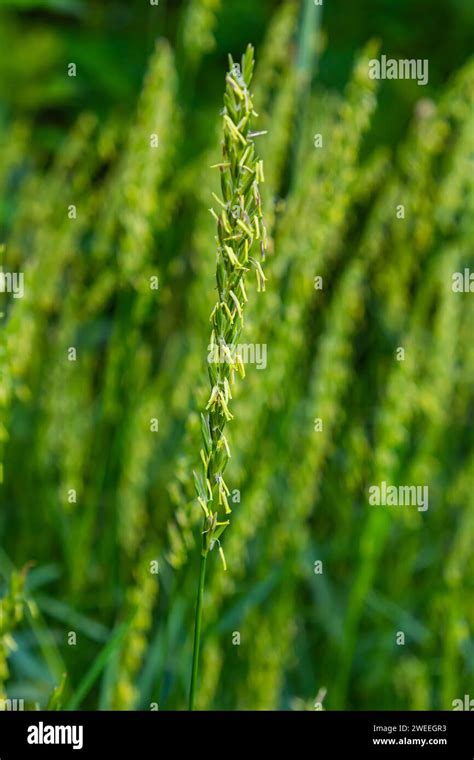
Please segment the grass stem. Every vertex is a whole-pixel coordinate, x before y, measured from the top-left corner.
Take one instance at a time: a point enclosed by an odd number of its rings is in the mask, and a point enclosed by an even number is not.
[[[205,575],[207,555],[201,553],[201,557],[199,578],[197,594],[195,617],[194,639],[193,654],[192,671],[189,701],[189,710],[193,712],[195,704],[195,698],[198,675],[199,667],[199,658],[201,631],[202,613],[202,605],[205,581]]]

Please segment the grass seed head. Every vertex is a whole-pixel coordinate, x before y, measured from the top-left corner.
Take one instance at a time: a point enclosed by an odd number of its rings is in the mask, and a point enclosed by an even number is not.
[[[202,476],[195,475],[195,483],[199,505],[204,513],[204,523],[202,552],[205,556],[217,543],[224,568],[226,564],[219,538],[230,523],[228,519],[220,520],[231,513],[228,497],[230,492],[222,476],[230,456],[230,450],[224,431],[226,423],[234,418],[228,404],[232,397],[230,389],[236,370],[242,378],[244,374],[241,358],[235,355],[235,349],[244,321],[244,311],[247,298],[244,282],[250,267],[255,269],[258,292],[265,289],[265,277],[260,262],[248,255],[257,239],[263,260],[266,246],[266,237],[259,186],[264,181],[263,164],[257,155],[254,139],[262,134],[251,130],[252,119],[256,117],[250,88],[254,66],[254,49],[249,44],[239,64],[234,62],[230,55],[224,98],[223,121],[222,162],[214,165],[220,172],[222,199],[213,194],[218,206],[218,210],[210,209],[217,225],[217,252],[216,275],[218,299],[211,313],[211,344],[219,347],[217,363],[209,370],[211,389],[205,415],[201,415],[201,429],[204,446],[201,452]]]

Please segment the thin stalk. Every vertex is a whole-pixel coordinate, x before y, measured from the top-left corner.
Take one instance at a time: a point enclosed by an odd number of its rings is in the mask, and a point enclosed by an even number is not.
[[[311,90],[311,84],[317,70],[319,54],[319,39],[322,17],[322,6],[314,6],[314,0],[303,0],[302,4],[300,22],[296,45],[296,55],[295,66],[297,74],[296,110],[292,145],[289,157],[290,164],[289,169],[289,184],[288,193],[291,188],[295,178],[295,168],[297,164],[297,158],[303,134],[303,128],[308,108]]]
[[[199,667],[199,660],[202,614],[202,608],[205,580],[205,575],[207,555],[201,553],[200,571],[198,584],[195,617],[194,639],[193,654],[192,671],[189,701],[189,710],[193,712],[195,703],[195,697]]]

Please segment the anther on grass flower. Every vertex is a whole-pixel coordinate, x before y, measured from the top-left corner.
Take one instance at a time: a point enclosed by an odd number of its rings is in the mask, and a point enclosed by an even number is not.
[[[228,403],[232,399],[231,386],[237,371],[242,378],[245,374],[241,357],[234,352],[244,321],[245,304],[248,300],[244,284],[250,265],[255,269],[258,291],[264,291],[266,279],[259,261],[249,254],[257,239],[263,260],[266,246],[266,234],[258,185],[264,181],[263,162],[258,158],[252,138],[264,133],[250,130],[251,119],[256,115],[249,89],[254,69],[254,48],[249,44],[240,65],[229,56],[230,69],[226,76],[226,87],[224,95],[222,161],[214,165],[220,172],[222,199],[213,193],[219,209],[209,209],[217,225],[217,246],[216,279],[218,299],[209,317],[212,327],[210,345],[218,344],[225,361],[209,364],[210,394],[201,422],[203,445],[201,452],[202,472],[194,475],[198,503],[204,514],[201,549],[201,561],[196,610],[193,663],[190,696],[190,709],[194,708],[200,640],[202,602],[207,554],[217,545],[224,571],[227,566],[220,538],[230,523],[228,516],[232,511],[228,502],[229,490],[223,476],[230,454],[229,444],[224,434],[225,425],[233,419]]]

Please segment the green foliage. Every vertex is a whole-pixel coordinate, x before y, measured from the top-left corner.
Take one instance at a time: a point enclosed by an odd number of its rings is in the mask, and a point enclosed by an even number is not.
[[[17,92],[19,119],[2,119],[0,182],[1,263],[4,272],[24,272],[24,298],[0,292],[0,539],[1,543],[0,692],[49,709],[181,709],[186,707],[202,515],[195,499],[194,470],[202,508],[226,523],[226,502],[232,510],[232,528],[217,535],[214,517],[208,539],[222,542],[229,570],[224,574],[215,552],[209,553],[198,707],[210,709],[312,709],[320,689],[327,709],[450,709],[452,700],[468,692],[473,676],[473,441],[469,430],[474,366],[472,293],[452,292],[452,273],[472,270],[472,162],[474,66],[467,61],[447,83],[405,110],[406,131],[393,150],[379,143],[380,122],[387,118],[367,65],[380,49],[372,42],[359,51],[344,91],[301,83],[304,35],[298,34],[298,3],[279,6],[257,51],[252,104],[239,79],[250,82],[250,52],[224,81],[220,31],[231,4],[188,2],[177,23],[176,46],[161,38],[152,51],[134,116],[113,112],[105,120],[93,102],[50,149],[32,140],[46,125],[31,123],[32,100],[44,98],[42,73],[30,100]],[[245,382],[233,385],[232,413],[228,407],[232,364],[211,365],[212,400],[206,376],[209,334],[237,343],[246,293],[244,343],[267,346],[266,368],[247,365]],[[429,485],[430,510],[369,506],[368,486],[381,482]],[[249,250],[264,238],[259,206],[264,207],[267,241],[265,293],[258,255]],[[44,38],[45,66],[62,59],[57,37]],[[82,12],[84,3],[42,3],[67,15]],[[221,92],[225,83],[224,157],[220,159]],[[265,164],[265,184],[254,187],[261,174],[260,154]],[[241,287],[249,263],[258,272]],[[255,154],[250,129],[269,132],[255,139]],[[216,304],[216,223],[219,249]],[[405,632],[405,646],[396,645],[396,632]],[[226,464],[226,486],[215,478]],[[223,199],[210,215],[213,195]],[[13,12],[8,23],[22,26]]]

